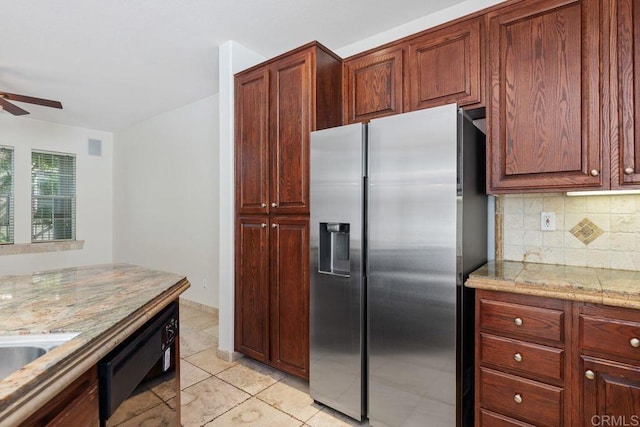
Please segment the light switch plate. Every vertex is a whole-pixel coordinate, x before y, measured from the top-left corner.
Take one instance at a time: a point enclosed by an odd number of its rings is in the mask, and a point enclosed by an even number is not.
[[[555,217],[555,212],[541,212],[541,230],[544,231],[552,231],[556,230]]]

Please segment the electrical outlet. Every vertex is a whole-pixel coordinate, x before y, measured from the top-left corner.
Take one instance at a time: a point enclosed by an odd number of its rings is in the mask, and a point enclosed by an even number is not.
[[[541,230],[544,231],[552,231],[556,230],[555,217],[555,212],[542,212],[541,215]]]
[[[207,279],[203,279],[202,284],[203,289],[206,289],[208,284],[207,281],[208,283]]]

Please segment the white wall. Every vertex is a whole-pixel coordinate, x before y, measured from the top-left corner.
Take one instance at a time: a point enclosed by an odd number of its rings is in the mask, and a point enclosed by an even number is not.
[[[218,177],[218,122],[219,98],[217,94],[180,108],[159,115],[117,132],[114,136],[115,153],[114,158],[114,209],[114,260],[186,275],[192,286],[181,296],[212,307],[218,307],[218,214],[219,210]]]
[[[220,285],[219,296],[219,355],[230,359],[234,348],[234,204],[234,78],[234,74],[260,62],[266,58],[233,41],[227,41],[219,47],[219,74],[220,118],[219,138],[220,144],[220,166],[219,170],[220,194],[220,228],[219,281]]]
[[[15,169],[14,190],[15,199],[14,210],[14,243],[30,243],[31,189],[30,185],[31,161],[31,150],[33,149],[76,154],[76,240],[85,240],[84,249],[70,251],[9,255],[0,256],[0,276],[11,274],[25,274],[35,271],[112,262],[113,232],[113,135],[108,132],[56,124],[22,117],[15,117],[5,113],[0,113],[0,145],[10,146],[14,147],[14,165]],[[88,138],[102,140],[102,157],[88,156]]]
[[[335,50],[338,55],[345,58],[375,47],[382,45],[419,32],[486,8],[507,0],[468,0],[445,9],[416,19],[404,24]]]

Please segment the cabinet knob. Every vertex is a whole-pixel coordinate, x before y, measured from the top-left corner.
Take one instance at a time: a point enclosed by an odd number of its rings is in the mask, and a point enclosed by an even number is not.
[[[278,224],[274,223],[272,223],[271,227],[273,228],[277,228],[278,226]]]
[[[634,168],[630,167],[624,169],[624,173],[627,175],[632,175],[634,172]]]
[[[517,317],[514,320],[515,325],[517,326],[521,326],[523,324],[523,320],[521,318]]]
[[[523,359],[522,355],[519,353],[515,353],[513,357],[513,359],[517,362],[521,362]]]
[[[267,227],[267,224],[266,223],[262,223],[261,226],[263,228]]]
[[[590,172],[590,173],[593,177],[597,177],[599,174],[600,173],[599,170],[595,169],[592,169]]]
[[[267,204],[265,203],[261,203],[261,207],[263,208],[267,207]]]
[[[513,399],[514,399],[515,402],[519,404],[522,403],[523,400],[521,395],[519,394],[515,394]]]
[[[630,339],[630,345],[635,348],[636,348],[640,347],[640,339],[633,337],[635,338]]]
[[[595,379],[595,373],[591,370],[587,370],[585,373],[585,377],[589,380],[591,380]]]
[[[271,202],[271,207],[277,207],[277,203],[273,202],[272,204]]]

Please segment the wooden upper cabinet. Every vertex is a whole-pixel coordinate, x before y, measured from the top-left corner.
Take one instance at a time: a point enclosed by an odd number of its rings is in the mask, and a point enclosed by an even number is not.
[[[286,371],[304,378],[308,378],[309,372],[309,246],[309,219],[305,217],[284,216],[271,218],[270,245],[271,259],[271,361],[276,368]]]
[[[235,121],[236,183],[236,212],[241,215],[250,214],[309,214],[309,132],[315,130],[340,125],[342,121],[341,96],[341,60],[318,44],[314,42],[236,75],[235,84]]]
[[[614,110],[617,106],[617,129],[613,130],[618,139],[612,143],[612,188],[627,188],[631,186],[640,186],[640,107],[636,107],[640,99],[640,3],[636,0],[616,0],[614,9],[615,23],[612,28],[612,32],[614,40],[613,47],[616,51],[615,61],[612,65],[612,95]]]
[[[310,52],[303,52],[283,59],[272,65],[271,110],[271,152],[270,213],[308,213],[309,209],[309,135],[311,128],[312,90],[312,56]]]
[[[344,124],[366,121],[373,118],[396,114],[403,112],[403,63],[404,51],[402,47],[391,47],[346,60],[344,64]]]
[[[491,91],[488,106],[489,143],[488,148],[488,191],[496,193],[514,191],[556,191],[566,189],[596,189],[609,186],[609,162],[603,162],[602,157],[604,136],[601,132],[602,95],[601,90],[603,80],[600,70],[600,62],[608,58],[603,53],[603,3],[599,0],[537,0],[517,3],[488,14],[488,49]]]
[[[462,106],[482,102],[481,92],[481,22],[479,17],[468,21],[461,22],[433,32],[429,32],[410,41],[408,48],[408,106],[407,111],[411,111],[455,102]]]
[[[235,81],[235,159],[236,181],[236,212],[241,214],[268,213],[269,190],[268,186],[269,166],[268,156],[269,148],[269,71],[265,68],[260,68],[249,73],[238,77]]]
[[[236,222],[235,291],[235,349],[257,360],[267,362],[269,357],[269,230],[267,216],[257,216],[255,217],[239,217]]]

